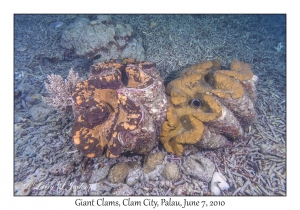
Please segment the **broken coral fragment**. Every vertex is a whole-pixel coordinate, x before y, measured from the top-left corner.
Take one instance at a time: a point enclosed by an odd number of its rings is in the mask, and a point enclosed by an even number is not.
[[[72,133],[75,145],[88,157],[92,158],[100,156],[105,152],[107,157],[113,158],[117,157],[122,153],[128,151],[139,154],[148,154],[157,143],[157,133],[165,120],[165,116],[168,104],[164,89],[163,83],[156,68],[154,63],[146,62],[135,63],[131,58],[126,60],[113,60],[103,63],[96,64],[91,66],[88,80],[83,81],[77,84],[72,94],[74,115],[76,120],[72,130]]]
[[[182,155],[185,144],[194,144],[199,147],[211,149],[225,146],[229,143],[227,139],[243,139],[244,129],[252,123],[256,115],[254,107],[256,96],[255,84],[258,80],[257,76],[253,75],[250,65],[239,61],[233,61],[231,65],[231,70],[221,70],[221,65],[219,60],[213,60],[192,66],[186,69],[181,73],[180,77],[170,82],[166,88],[167,94],[170,98],[170,105],[167,112],[167,118],[163,125],[161,135],[161,141],[167,151],[178,155]]]
[[[227,180],[225,176],[221,173],[216,171],[213,175],[211,182],[210,188],[212,193],[215,195],[220,195],[221,193],[221,191],[228,190],[230,186],[229,185],[227,182]]]

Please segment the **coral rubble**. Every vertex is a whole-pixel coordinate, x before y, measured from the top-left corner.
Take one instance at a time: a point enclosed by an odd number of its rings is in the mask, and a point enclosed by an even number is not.
[[[75,88],[72,95],[73,103],[73,109],[76,121],[73,127],[72,132],[75,145],[87,156],[93,158],[101,155],[105,152],[107,157],[113,158],[118,156],[122,153],[128,151],[139,154],[148,154],[158,142],[158,134],[164,121],[168,103],[165,93],[163,82],[159,75],[154,63],[146,62],[141,62],[137,63],[131,59],[126,60],[111,60],[107,62],[95,64],[91,66],[88,80],[78,83]]]
[[[253,75],[250,65],[239,61],[232,61],[230,70],[221,70],[220,60],[213,60],[192,66],[184,70],[179,77],[168,84],[167,89],[167,93],[170,98],[170,106],[167,112],[167,120],[164,122],[161,134],[161,141],[167,151],[181,156],[184,149],[183,144],[194,144],[199,147],[204,148],[217,148],[222,147],[228,144],[228,139],[239,139],[243,138],[244,131],[254,120],[256,114],[254,106],[256,95],[255,83],[259,80],[257,76]]]

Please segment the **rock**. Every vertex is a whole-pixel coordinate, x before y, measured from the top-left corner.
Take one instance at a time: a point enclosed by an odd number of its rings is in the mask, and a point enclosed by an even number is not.
[[[229,142],[225,136],[221,135],[211,131],[213,129],[206,126],[205,127],[203,134],[201,138],[196,144],[194,145],[200,148],[211,149],[215,149],[224,147],[230,144],[229,143]]]
[[[27,84],[29,83],[25,83],[21,84],[18,88],[18,90],[20,90],[23,96],[24,95],[25,95],[31,92],[35,92],[34,91],[36,88],[32,85]]]
[[[93,58],[98,59],[94,62],[102,62],[113,58],[115,59],[132,58],[141,61],[145,60],[145,52],[141,42],[136,40],[133,36],[133,30],[131,26],[127,24],[113,23],[109,16],[98,15],[96,20],[91,21],[86,18],[79,18],[73,23],[69,25],[63,33],[61,37],[61,46],[66,49],[70,50],[73,49],[78,56],[93,59]]]
[[[130,186],[132,186],[136,184],[139,180],[141,176],[143,173],[143,172],[141,168],[136,168],[138,169],[131,170],[128,175],[126,179],[126,184]]]
[[[134,195],[134,190],[128,186],[127,185],[123,185],[119,187],[118,187],[113,190],[112,195],[121,196],[127,196]]]
[[[267,154],[272,155],[279,156],[277,157],[285,158],[286,156],[286,148],[284,144],[276,144],[272,145],[268,144],[261,144],[260,147],[260,152],[263,154],[267,155]]]
[[[180,173],[179,168],[177,164],[168,162],[165,166],[163,172],[163,176],[168,180],[173,181],[177,181],[180,177],[181,174]]]
[[[148,156],[146,160],[143,169],[144,167],[144,172],[147,173],[151,172],[152,171],[159,165],[163,164],[164,155],[160,150],[159,152],[153,153],[149,155]]]
[[[128,166],[126,163],[119,163],[115,165],[114,165],[109,172],[108,178],[109,182],[114,183],[124,183],[125,179],[127,176],[129,171],[129,167]]]
[[[96,183],[105,178],[108,174],[109,170],[109,166],[104,166],[104,167],[97,170],[93,170],[92,173],[92,175],[89,181],[89,184]]]
[[[200,152],[199,151],[199,149],[195,146],[197,145],[186,144],[182,146],[184,146],[183,156],[186,156]]]
[[[142,181],[157,180],[161,177],[161,174],[164,167],[163,162],[164,158],[164,154],[160,151],[155,153],[149,154],[144,164],[143,168],[144,176],[140,177]]]
[[[209,182],[212,178],[213,174],[215,170],[215,166],[213,162],[207,158],[203,156],[199,153],[196,154],[192,155],[191,155],[184,158],[183,165],[184,170],[183,173],[187,175],[195,177],[202,181],[207,182]]]
[[[48,116],[51,111],[50,109],[39,106],[35,105],[37,106],[32,106],[29,110],[29,114],[33,121],[41,122],[46,120],[48,117]]]
[[[140,181],[142,182],[147,182],[151,180],[152,181],[156,181],[161,179],[161,177],[164,166],[162,163],[161,165],[157,165],[155,169],[153,171],[149,171],[146,173],[144,169],[143,177],[142,175]]]
[[[25,99],[26,102],[32,105],[39,103],[41,100],[40,96],[36,94],[31,94],[33,95],[26,95],[24,99]]]
[[[141,175],[143,174],[143,170],[142,169],[139,165],[138,162],[127,162],[127,163],[130,168],[128,175],[126,179],[126,184],[130,186],[132,186],[136,184],[140,179]]]

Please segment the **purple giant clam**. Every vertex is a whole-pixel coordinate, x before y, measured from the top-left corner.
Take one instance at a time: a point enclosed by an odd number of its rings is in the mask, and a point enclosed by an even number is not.
[[[154,63],[148,62],[136,62],[132,59],[116,60],[95,64],[91,66],[88,79],[77,84],[72,94],[72,97],[74,102],[73,109],[76,120],[72,130],[74,142],[78,149],[85,155],[91,158],[100,156],[105,153],[107,157],[114,158],[125,152],[130,152],[138,154],[148,154],[158,142],[158,136],[165,118],[168,102],[162,80],[159,75]]]

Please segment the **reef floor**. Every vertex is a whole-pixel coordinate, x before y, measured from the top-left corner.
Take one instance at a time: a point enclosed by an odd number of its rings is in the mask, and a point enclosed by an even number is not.
[[[177,163],[181,178],[177,181],[168,181],[158,172],[152,178],[140,179],[135,184],[119,183],[115,184],[108,181],[108,176],[112,167],[118,163],[136,162],[138,168],[143,168],[145,156],[123,154],[119,159],[108,159],[104,157],[92,159],[83,156],[74,145],[70,133],[74,120],[71,113],[62,117],[51,107],[44,103],[41,97],[47,94],[44,85],[48,74],[58,74],[65,78],[72,67],[82,78],[86,78],[92,61],[87,59],[77,57],[65,52],[59,45],[60,37],[64,29],[79,16],[94,19],[95,15],[14,15],[14,22],[14,170],[14,195],[207,195],[211,195],[210,183],[202,181],[183,172],[183,159],[189,155],[199,153],[212,161],[220,172],[227,178],[230,188],[221,192],[221,195],[286,195],[286,60],[285,35],[286,20],[284,15],[111,15],[113,20],[130,24],[133,28],[136,38],[142,38],[147,61],[155,62],[166,84],[178,76],[183,69],[193,64],[212,59],[220,59],[223,67],[228,67],[231,61],[236,59],[250,64],[255,75],[259,77],[257,88],[258,97],[256,105],[257,117],[254,123],[249,127],[244,140],[233,142],[231,146],[216,150],[197,150],[191,146],[181,158],[167,153],[160,144],[152,153],[162,152],[164,158],[159,164],[164,165],[168,162]]]

